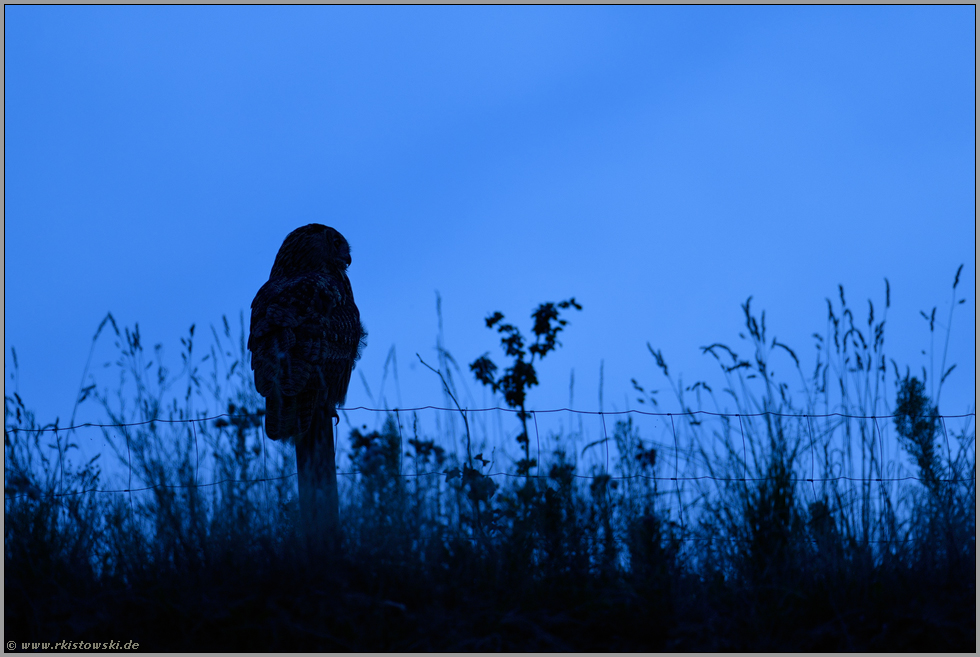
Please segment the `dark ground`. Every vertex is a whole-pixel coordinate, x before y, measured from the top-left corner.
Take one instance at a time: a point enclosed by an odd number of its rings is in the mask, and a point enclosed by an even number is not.
[[[580,582],[541,581],[515,589],[511,583],[495,587],[490,581],[427,582],[379,569],[340,564],[330,575],[299,568],[241,567],[234,578],[219,578],[208,572],[158,577],[133,588],[108,582],[96,586],[68,575],[33,582],[17,564],[7,562],[5,573],[5,641],[137,641],[141,650],[168,651],[690,651],[976,651],[975,567],[944,582],[912,572],[873,573],[866,581],[851,580],[835,590],[825,585],[802,587],[761,586],[751,591],[720,582],[705,583],[687,577],[639,586],[617,577]]]

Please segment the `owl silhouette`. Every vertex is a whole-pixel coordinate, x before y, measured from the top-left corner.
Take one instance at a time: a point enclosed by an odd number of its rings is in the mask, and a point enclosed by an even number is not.
[[[366,335],[346,271],[351,262],[349,243],[336,229],[319,224],[310,224],[293,230],[285,239],[276,256],[269,279],[258,291],[251,305],[250,331],[247,346],[252,355],[251,361],[256,389],[266,400],[265,429],[271,440],[291,440],[299,447],[314,423],[316,413],[323,410],[328,418],[336,416],[336,407],[345,401],[352,371],[366,344]]]

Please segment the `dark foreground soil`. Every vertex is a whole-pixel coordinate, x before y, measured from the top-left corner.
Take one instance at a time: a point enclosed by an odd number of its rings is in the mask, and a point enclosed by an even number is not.
[[[929,577],[911,572],[873,573],[862,580],[798,588],[762,584],[751,590],[719,581],[705,582],[691,578],[641,585],[612,577],[566,583],[557,578],[521,587],[497,587],[488,582],[425,582],[348,563],[319,573],[303,568],[240,568],[233,579],[205,572],[156,578],[139,586],[77,581],[68,573],[41,581],[23,574],[30,571],[8,561],[5,571],[5,642],[15,641],[20,652],[26,642],[137,642],[143,651],[661,651],[784,650],[853,651],[974,651],[976,643],[975,567],[961,577]]]

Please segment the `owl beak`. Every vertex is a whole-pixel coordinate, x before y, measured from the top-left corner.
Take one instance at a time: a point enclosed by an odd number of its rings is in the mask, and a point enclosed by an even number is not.
[[[352,262],[351,256],[348,253],[344,258],[344,259],[349,267],[350,266]]]

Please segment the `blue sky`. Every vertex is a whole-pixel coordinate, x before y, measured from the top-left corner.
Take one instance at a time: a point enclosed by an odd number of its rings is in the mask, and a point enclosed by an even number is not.
[[[328,223],[352,244],[350,278],[370,339],[347,398],[349,406],[372,404],[358,373],[377,395],[388,350],[396,345],[400,387],[385,383],[389,405],[443,404],[439,381],[417,363],[416,353],[435,365],[436,290],[441,294],[446,345],[462,366],[487,351],[501,364],[497,335],[484,328],[483,317],[498,309],[527,332],[535,305],[574,296],[584,307],[561,336],[564,346],[543,362],[528,405],[538,409],[568,406],[570,371],[575,368],[575,408],[596,411],[602,361],[605,410],[622,410],[633,397],[630,378],[664,389],[647,341],[689,382],[716,376],[717,365],[698,348],[714,342],[738,343],[744,299],[767,311],[768,330],[796,349],[811,372],[813,332],[826,329],[826,301],[843,283],[850,305],[866,313],[868,297],[881,309],[886,276],[892,287],[886,338],[891,358],[916,370],[928,362],[929,328],[918,312],[936,307],[944,324],[955,272],[964,263],[948,356],[958,366],[943,390],[944,413],[975,410],[975,9],[971,7],[5,7],[5,14],[5,390],[11,390],[12,346],[20,363],[19,393],[44,421],[70,416],[93,332],[108,310],[125,326],[139,322],[146,344],[163,343],[171,369],[179,369],[179,339],[193,322],[202,328],[247,310],[287,232],[308,222]],[[98,366],[95,381],[111,390],[117,378]],[[97,351],[97,365],[113,356],[109,340]],[[470,378],[472,402],[491,401]]]

